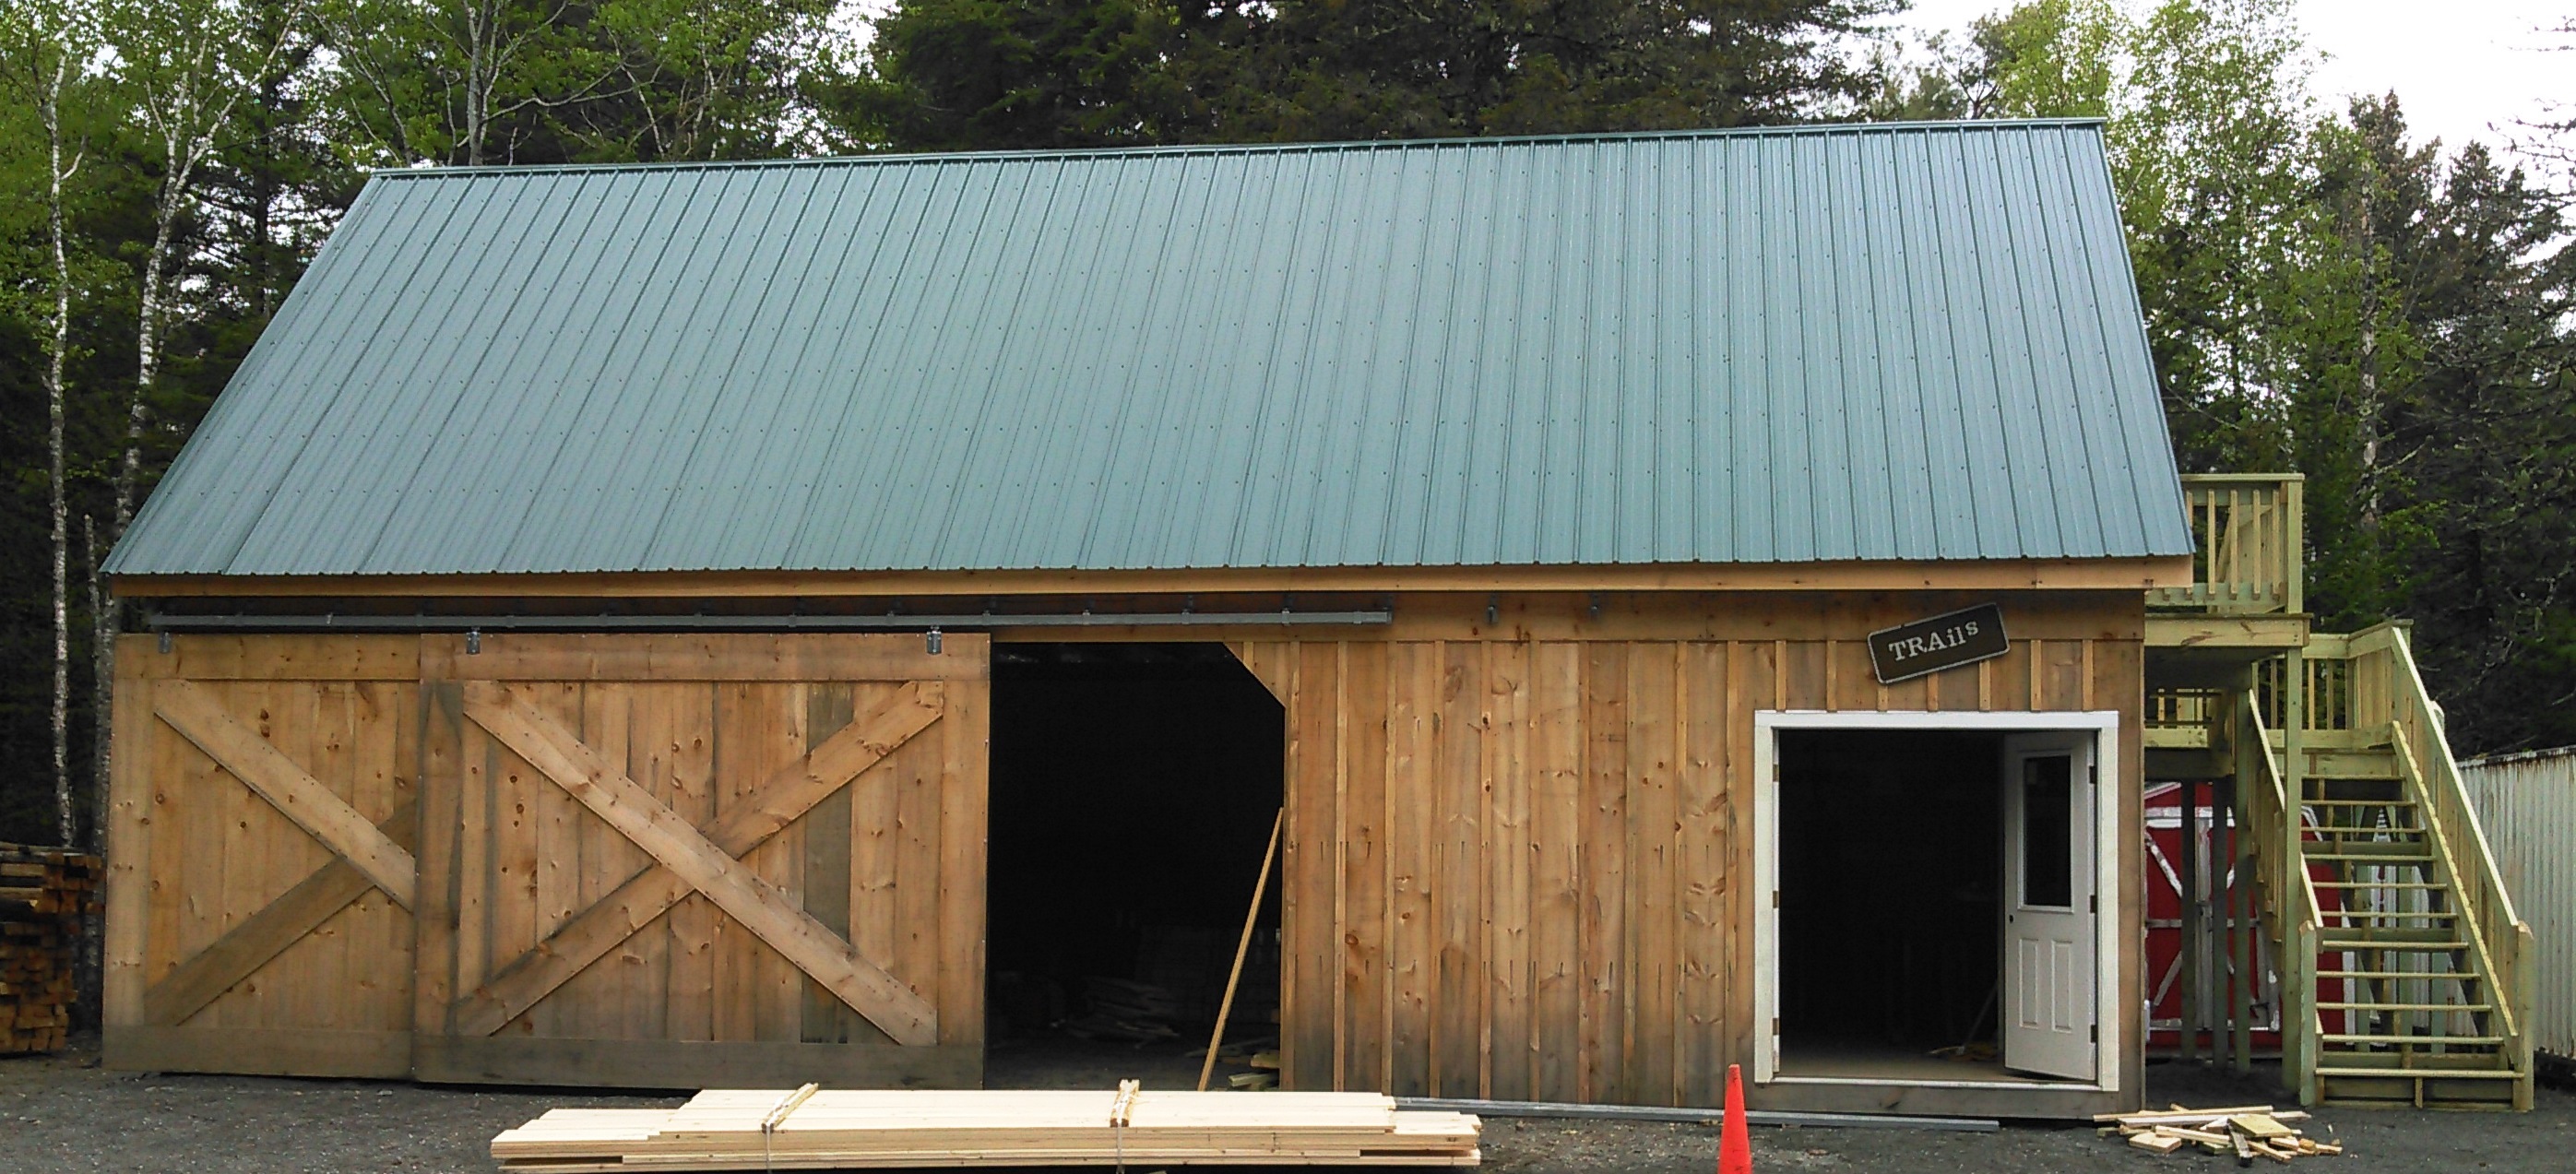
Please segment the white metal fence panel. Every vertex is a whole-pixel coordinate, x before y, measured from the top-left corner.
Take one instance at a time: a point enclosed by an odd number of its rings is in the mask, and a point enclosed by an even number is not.
[[[2460,775],[2496,856],[2515,909],[2532,928],[2538,957],[2531,1029],[2537,1050],[2576,1058],[2576,746],[2556,749],[2470,760],[2461,764]]]

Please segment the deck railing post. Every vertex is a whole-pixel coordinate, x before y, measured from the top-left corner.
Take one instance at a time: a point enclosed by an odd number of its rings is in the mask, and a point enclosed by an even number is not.
[[[2304,478],[2290,477],[2285,480],[2283,487],[2287,515],[2284,554],[2287,565],[2287,612],[2294,614],[2304,614]]]

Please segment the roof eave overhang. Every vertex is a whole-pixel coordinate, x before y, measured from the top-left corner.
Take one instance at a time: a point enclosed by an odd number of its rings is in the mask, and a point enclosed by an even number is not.
[[[119,597],[548,598],[938,596],[1312,592],[1353,593],[1622,591],[1802,591],[2145,590],[2191,585],[2193,559],[2180,555],[2123,558],[1405,567],[1372,566],[1099,570],[715,571],[649,571],[408,575],[118,575],[111,582]]]

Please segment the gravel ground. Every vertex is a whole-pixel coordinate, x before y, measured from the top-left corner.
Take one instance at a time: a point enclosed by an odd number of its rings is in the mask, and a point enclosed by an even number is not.
[[[680,1103],[669,1096],[605,1096],[577,1090],[457,1090],[396,1083],[110,1073],[97,1068],[94,1049],[53,1056],[0,1058],[0,1172],[201,1171],[211,1174],[338,1174],[362,1171],[492,1171],[484,1148],[493,1134],[557,1106],[657,1107]],[[1936,1174],[2234,1169],[2232,1162],[2199,1154],[2159,1158],[2123,1148],[2081,1127],[2017,1124],[1986,1134],[1898,1130],[1755,1128],[1756,1170],[1876,1171]],[[2576,1171],[2576,1093],[2542,1089],[2534,1112],[2521,1115],[2338,1110],[2320,1111],[2311,1131],[2346,1141],[2349,1157],[2314,1160],[2319,1174],[2367,1174],[2379,1171]],[[1485,1169],[1500,1174],[1705,1174],[1714,1167],[1718,1131],[1697,1125],[1490,1119],[1486,1124]],[[2250,1103],[2273,1098],[2269,1085],[2160,1064],[2150,1070],[2150,1101]]]

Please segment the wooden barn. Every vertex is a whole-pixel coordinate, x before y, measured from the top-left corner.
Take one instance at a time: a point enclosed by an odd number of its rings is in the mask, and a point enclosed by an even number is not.
[[[1242,1034],[1276,1033],[1287,1088],[1709,1106],[1740,1062],[1756,1107],[2060,1117],[2139,1105],[2146,1048],[2141,804],[2149,591],[2190,594],[2199,572],[2096,125],[2027,121],[1536,139],[869,158],[702,166],[444,169],[376,175],[117,549],[107,570],[152,621],[117,652],[106,1041],[112,1067],[656,1087],[757,1083],[975,1086],[1007,1043],[1185,1051],[1226,971],[1274,820],[1285,835],[1238,1002]]]

